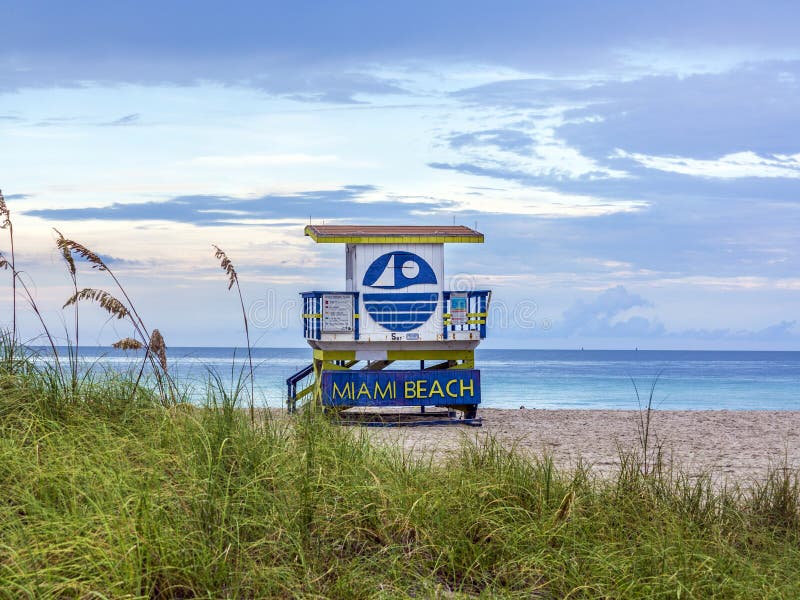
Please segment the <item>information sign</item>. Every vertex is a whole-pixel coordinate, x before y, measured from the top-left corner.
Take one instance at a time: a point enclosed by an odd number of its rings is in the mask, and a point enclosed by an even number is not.
[[[463,293],[453,293],[450,297],[450,313],[451,315],[450,320],[452,325],[467,325],[467,295]]]
[[[348,294],[323,294],[322,299],[322,333],[341,333],[353,331],[353,296]]]

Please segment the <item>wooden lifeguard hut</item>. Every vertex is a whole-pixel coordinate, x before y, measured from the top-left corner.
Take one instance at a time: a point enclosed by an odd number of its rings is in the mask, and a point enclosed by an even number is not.
[[[308,225],[304,233],[317,243],[340,243],[345,245],[345,290],[303,292],[303,334],[313,351],[313,362],[287,379],[289,408],[293,411],[298,401],[311,402],[345,421],[366,421],[344,410],[356,407],[421,407],[415,419],[373,414],[370,424],[438,424],[448,422],[480,425],[476,410],[481,399],[480,372],[475,368],[474,351],[486,334],[490,290],[445,290],[444,245],[450,243],[483,243],[484,235],[466,226],[398,226]],[[447,411],[426,412],[425,407],[438,407]]]

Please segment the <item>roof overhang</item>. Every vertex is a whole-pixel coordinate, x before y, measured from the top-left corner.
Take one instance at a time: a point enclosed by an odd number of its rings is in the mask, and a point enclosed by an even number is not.
[[[409,226],[309,225],[305,227],[304,233],[318,243],[384,244],[397,243],[425,243],[429,244],[450,243],[484,243],[484,234],[465,226]]]

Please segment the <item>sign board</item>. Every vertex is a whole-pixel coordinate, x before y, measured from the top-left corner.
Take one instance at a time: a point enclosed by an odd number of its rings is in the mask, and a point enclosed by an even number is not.
[[[467,293],[452,293],[450,297],[450,321],[452,325],[467,325]]]
[[[327,333],[340,333],[353,331],[353,314],[354,316],[353,296],[348,294],[322,294],[322,332]]]
[[[442,294],[444,277],[443,244],[407,243],[392,244],[348,244],[346,256],[349,286],[348,291],[359,292],[359,320],[360,341],[377,342],[437,341],[441,338],[443,325],[442,316],[443,311]]]
[[[322,376],[322,398],[324,406],[439,406],[476,405],[480,403],[480,370],[406,370],[356,371],[344,370],[342,371],[323,371]]]

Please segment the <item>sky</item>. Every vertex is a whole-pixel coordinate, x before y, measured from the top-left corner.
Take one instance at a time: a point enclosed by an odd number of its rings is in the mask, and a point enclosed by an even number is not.
[[[56,338],[65,340],[72,316],[61,308],[72,286],[55,245],[56,229],[106,258],[149,327],[159,328],[169,346],[242,346],[244,342],[239,305],[213,255],[212,243],[223,247],[237,268],[257,346],[302,346],[299,291],[344,288],[344,249],[339,245],[316,245],[302,233],[306,223],[465,224],[485,233],[485,245],[447,245],[445,264],[450,287],[493,289],[488,348],[800,349],[800,6],[793,2],[397,2],[46,2],[0,2],[0,185],[13,216],[17,267]],[[99,307],[83,304],[81,341],[102,346],[132,333],[128,324],[109,320]],[[22,338],[37,341],[41,329],[21,294],[19,319]],[[0,271],[0,328],[11,322],[10,273]],[[112,287],[108,276],[79,263],[79,287]],[[0,251],[9,256],[8,230],[0,230]]]

